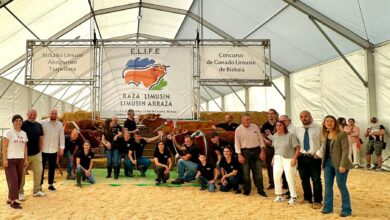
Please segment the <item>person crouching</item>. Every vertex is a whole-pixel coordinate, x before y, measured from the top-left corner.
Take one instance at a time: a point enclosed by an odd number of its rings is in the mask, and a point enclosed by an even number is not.
[[[238,174],[239,168],[239,163],[237,159],[233,157],[232,156],[232,149],[229,147],[225,147],[223,151],[224,156],[221,160],[220,165],[222,176],[221,180],[222,186],[221,184],[220,191],[223,192],[227,192],[233,189],[235,190],[235,194],[239,194],[242,192],[239,188],[239,178]]]
[[[215,166],[209,163],[207,163],[205,154],[201,154],[200,153],[199,158],[200,163],[197,168],[197,173],[196,178],[199,182],[201,185],[201,189],[199,190],[203,190],[208,189],[209,192],[215,192],[215,182],[218,176],[218,171]]]
[[[89,183],[93,184],[96,182],[95,179],[94,175],[92,174],[93,160],[94,156],[93,152],[90,151],[90,141],[86,140],[83,145],[83,150],[79,151],[77,155],[77,166],[76,170],[77,180],[77,186],[79,187],[83,186],[81,184],[81,177],[85,177]]]

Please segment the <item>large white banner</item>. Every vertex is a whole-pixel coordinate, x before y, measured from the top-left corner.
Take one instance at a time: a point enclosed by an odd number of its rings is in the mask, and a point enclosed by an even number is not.
[[[200,46],[200,58],[201,56],[200,64],[201,68],[200,77],[201,80],[214,80],[218,79],[235,80],[262,80],[266,78],[266,69],[264,53],[264,46],[239,46],[241,47],[233,46]]]
[[[92,51],[91,47],[67,47],[69,46],[61,47],[47,47],[37,46],[33,48],[31,79],[36,79],[66,79],[64,80],[91,79],[92,77]]]
[[[116,115],[119,117],[127,117],[127,113],[128,109],[132,109],[138,114],[145,114],[150,113],[159,114],[165,118],[192,118],[193,97],[192,96],[192,71],[192,47],[108,47],[103,49],[102,78],[102,82],[101,117],[106,118]]]

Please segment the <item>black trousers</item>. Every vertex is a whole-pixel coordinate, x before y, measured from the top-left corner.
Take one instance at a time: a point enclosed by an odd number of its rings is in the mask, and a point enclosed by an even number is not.
[[[164,173],[166,169],[163,167],[156,166],[154,169],[155,172],[157,176],[158,181],[159,180],[168,180],[170,175],[168,174],[166,174]]]
[[[272,161],[274,154],[274,148],[267,145],[266,148],[266,164],[268,177],[269,181],[269,185],[273,185],[274,186],[273,172]]]
[[[41,186],[43,183],[45,167],[46,162],[48,161],[48,184],[51,185],[54,183],[55,169],[56,167],[57,153],[43,153],[42,151],[42,159],[43,169],[42,173]]]
[[[311,202],[313,202],[313,194],[314,196],[314,202],[317,203],[321,203],[323,199],[322,193],[321,172],[321,158],[317,159],[313,158],[315,157],[302,155],[298,157],[298,168],[300,176],[302,182],[302,186],[304,194],[304,200]],[[310,182],[310,178],[313,184],[313,190]]]
[[[250,194],[251,188],[250,172],[252,169],[252,175],[259,194],[261,192],[264,190],[263,181],[261,162],[259,156],[260,158],[260,147],[256,147],[258,148],[245,149],[241,149],[243,157],[244,155],[245,161],[242,167],[243,167],[243,175],[244,191]]]

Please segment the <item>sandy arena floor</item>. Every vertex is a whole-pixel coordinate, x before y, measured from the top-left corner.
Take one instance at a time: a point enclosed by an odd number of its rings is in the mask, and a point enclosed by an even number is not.
[[[35,198],[31,196],[32,182],[32,174],[28,175],[25,188],[26,192],[26,201],[22,203],[23,210],[12,210],[5,202],[7,198],[8,189],[6,183],[4,171],[0,172],[0,197],[2,202],[0,206],[0,219],[95,219],[220,219],[338,219],[340,210],[340,196],[335,185],[335,213],[328,215],[324,215],[307,205],[290,206],[286,203],[273,203],[274,195],[273,190],[267,190],[268,198],[260,198],[252,187],[251,196],[237,195],[219,192],[213,193],[201,191],[191,183],[181,187],[175,187],[170,184],[163,186],[154,186],[152,169],[147,172],[148,179],[120,177],[118,181],[104,179],[105,170],[95,170],[97,177],[97,184],[93,185],[84,184],[82,189],[77,188],[74,181],[66,180],[56,172],[57,192],[48,192],[46,183],[43,190],[48,196],[41,198]],[[353,169],[350,173],[348,184],[351,196],[353,212],[352,219],[390,219],[390,172],[378,172]],[[297,177],[299,201],[302,200],[302,192],[298,175]],[[263,169],[264,183],[268,183],[266,171]]]

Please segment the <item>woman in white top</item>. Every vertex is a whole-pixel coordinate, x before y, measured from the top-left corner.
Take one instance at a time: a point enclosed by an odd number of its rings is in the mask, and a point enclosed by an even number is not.
[[[287,128],[283,121],[276,121],[276,132],[274,135],[268,134],[268,138],[272,141],[275,151],[274,156],[272,160],[274,181],[275,185],[275,191],[276,197],[274,201],[277,202],[283,202],[282,193],[282,180],[281,182],[283,171],[284,171],[286,177],[291,198],[287,203],[291,205],[295,205],[297,197],[296,188],[295,178],[296,172],[297,158],[299,154],[300,147],[296,136],[288,132]]]
[[[10,129],[6,134],[3,140],[3,167],[4,167],[9,190],[7,205],[9,203],[11,207],[15,209],[21,209],[20,203],[16,202],[18,198],[19,186],[20,188],[24,168],[27,164],[27,144],[28,140],[27,135],[24,131],[21,130],[23,119],[20,115],[16,115],[12,117],[13,129]]]

